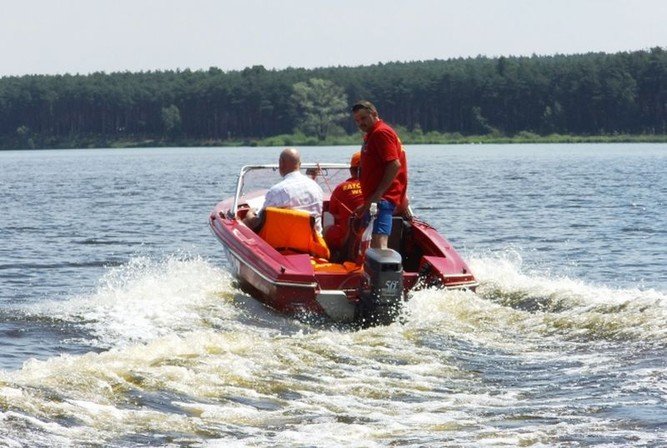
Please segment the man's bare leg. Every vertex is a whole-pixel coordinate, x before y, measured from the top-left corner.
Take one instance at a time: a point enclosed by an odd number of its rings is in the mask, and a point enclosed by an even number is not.
[[[373,233],[370,246],[371,248],[382,249],[387,249],[388,247],[388,235],[374,234]]]

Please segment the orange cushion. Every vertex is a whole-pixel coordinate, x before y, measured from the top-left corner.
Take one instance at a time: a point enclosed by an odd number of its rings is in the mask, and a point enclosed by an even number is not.
[[[314,218],[306,211],[272,207],[268,207],[263,210],[263,217],[264,223],[259,232],[260,237],[273,247],[277,249],[287,249],[310,254],[319,257],[329,259],[330,253],[325,241],[314,228]]]

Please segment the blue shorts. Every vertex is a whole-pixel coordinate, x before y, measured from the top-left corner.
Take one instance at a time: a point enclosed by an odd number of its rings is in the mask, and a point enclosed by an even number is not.
[[[392,220],[394,211],[396,207],[393,203],[383,199],[378,202],[378,206],[377,215],[374,220],[372,233],[380,235],[390,235],[392,228]]]

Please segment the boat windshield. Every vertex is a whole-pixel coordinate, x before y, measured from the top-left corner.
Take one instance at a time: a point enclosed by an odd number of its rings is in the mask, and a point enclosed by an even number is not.
[[[282,179],[277,165],[246,166],[242,168],[237,187],[235,211],[240,204],[248,204],[251,208],[260,209],[263,203],[264,195],[267,190]],[[350,177],[349,165],[338,163],[302,163],[300,172],[313,178],[322,188],[326,201],[335,187]]]

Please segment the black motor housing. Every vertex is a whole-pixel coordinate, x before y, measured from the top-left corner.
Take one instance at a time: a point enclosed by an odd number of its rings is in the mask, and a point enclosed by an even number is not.
[[[374,249],[370,248],[365,252],[364,271],[364,279],[361,286],[360,297],[356,312],[357,320],[364,327],[389,324],[395,321],[401,309],[403,301],[403,271],[401,254],[391,249]]]

